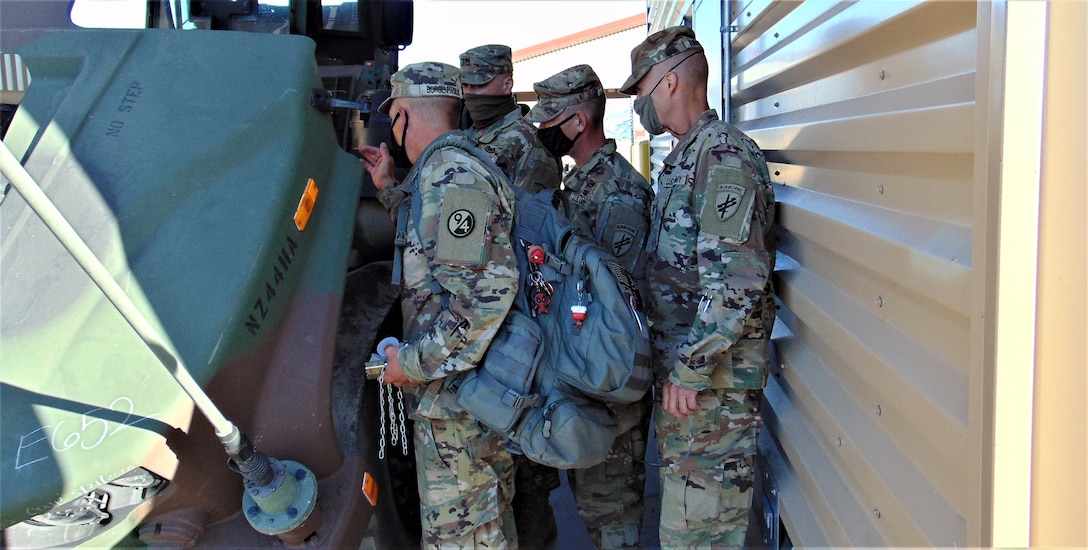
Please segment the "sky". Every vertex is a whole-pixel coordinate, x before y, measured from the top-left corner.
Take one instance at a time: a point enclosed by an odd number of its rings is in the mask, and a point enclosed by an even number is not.
[[[646,13],[646,0],[415,0],[413,43],[402,51],[399,58],[401,65],[424,61],[438,61],[457,65],[460,53],[478,45],[497,43],[510,46],[514,51],[640,13]]]

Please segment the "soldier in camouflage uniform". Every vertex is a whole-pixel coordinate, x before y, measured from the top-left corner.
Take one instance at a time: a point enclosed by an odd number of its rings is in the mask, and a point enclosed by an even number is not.
[[[513,95],[513,67],[510,47],[502,45],[484,45],[468,50],[460,55],[465,105],[471,116],[473,125],[468,132],[514,184],[532,193],[545,189],[559,188],[561,176],[559,161],[547,152],[538,139],[535,126],[522,118],[523,114]]]
[[[481,430],[474,419],[457,405],[453,393],[443,390],[444,378],[477,367],[512,304],[518,285],[518,271],[510,236],[515,198],[502,175],[493,172],[461,147],[431,145],[457,126],[461,92],[458,68],[439,63],[418,63],[406,67],[391,76],[392,94],[378,109],[381,114],[391,113],[394,145],[404,147],[413,167],[405,182],[418,182],[417,189],[406,191],[394,181],[394,165],[388,146],[361,146],[362,159],[380,192],[379,198],[395,216],[412,193],[419,193],[421,210],[407,209],[407,244],[403,257],[403,292],[404,346],[382,350],[389,356],[382,382],[407,389],[413,408],[415,450],[422,522],[423,548],[517,548],[511,500],[513,493],[513,460],[501,436]]]
[[[668,131],[678,140],[659,173],[651,221],[647,275],[655,371],[661,381],[661,402],[655,406],[654,424],[662,460],[671,466],[662,468],[661,547],[740,547],[744,544],[752,496],[753,466],[761,424],[760,407],[769,366],[770,334],[776,313],[771,277],[775,261],[774,195],[763,153],[751,139],[709,109],[707,98],[707,60],[691,28],[675,27],[651,35],[631,51],[632,73],[620,90],[638,97],[633,106],[646,130],[654,135]]]
[[[641,274],[653,192],[646,180],[627,160],[617,153],[615,140],[606,138],[604,131],[605,92],[595,72],[587,65],[576,65],[533,85],[539,100],[526,118],[541,125],[538,134],[545,146],[558,158],[569,154],[577,166],[563,178],[563,186],[569,197],[571,219],[601,246],[612,253],[629,272]],[[620,433],[604,463],[588,468],[568,471],[568,480],[594,546],[598,548],[634,548],[638,546],[644,509],[645,473],[644,461],[649,424],[649,401],[613,407],[621,424]]]
[[[469,49],[460,56],[465,105],[473,121],[473,127],[468,132],[514,184],[532,193],[545,189],[559,188],[561,175],[558,160],[548,153],[538,139],[535,126],[523,118],[523,114],[512,94],[513,84],[511,50],[508,46],[492,44]],[[515,458],[516,468],[516,494],[514,504],[521,547],[529,550],[548,547],[556,536],[557,528],[549,498],[550,492],[561,485],[557,470],[535,463],[518,454]]]

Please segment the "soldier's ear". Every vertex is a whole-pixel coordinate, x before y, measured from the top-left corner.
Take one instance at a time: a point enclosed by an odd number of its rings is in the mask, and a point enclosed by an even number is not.
[[[503,94],[511,94],[513,89],[513,79],[511,74],[500,75],[503,80]]]

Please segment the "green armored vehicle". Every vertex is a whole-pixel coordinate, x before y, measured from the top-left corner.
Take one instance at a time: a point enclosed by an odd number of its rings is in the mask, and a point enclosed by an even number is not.
[[[357,547],[369,525],[389,545],[405,534],[390,495],[414,491],[414,478],[389,469],[412,466],[377,460],[378,389],[364,382],[363,367],[378,334],[396,334],[395,295],[388,286],[393,228],[354,156],[355,140],[380,141],[390,122],[370,110],[388,95],[388,77],[396,68],[397,50],[411,41],[412,1],[354,0],[103,2],[26,2],[0,2],[0,48],[7,76],[29,74],[29,87],[6,90],[0,222],[0,548],[192,545],[207,547]],[[130,30],[78,30],[72,22],[121,20],[113,8],[136,7]]]

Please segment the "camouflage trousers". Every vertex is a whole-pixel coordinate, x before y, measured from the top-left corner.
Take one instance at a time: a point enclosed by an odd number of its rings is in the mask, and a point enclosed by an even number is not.
[[[504,439],[497,435],[482,432],[474,419],[466,413],[452,418],[439,419],[416,417],[414,436],[422,528],[421,547],[426,548],[517,548],[517,536],[511,504],[514,472],[511,454],[504,449]]]
[[[621,427],[632,426],[618,436],[604,462],[585,469],[568,470],[568,482],[578,506],[579,515],[583,520],[592,543],[597,549],[638,548],[644,511],[644,496],[646,480],[645,458],[650,417],[649,410],[649,401],[624,406],[619,413],[621,417]],[[623,422],[622,416],[631,416],[630,421]]]
[[[660,537],[661,548],[740,548],[744,546],[753,492],[754,462],[762,420],[759,410],[763,392],[759,390],[708,389],[698,394],[699,410],[688,418],[680,419],[663,410],[659,402],[655,406],[654,424],[662,463],[672,465],[661,468],[662,493]]]

